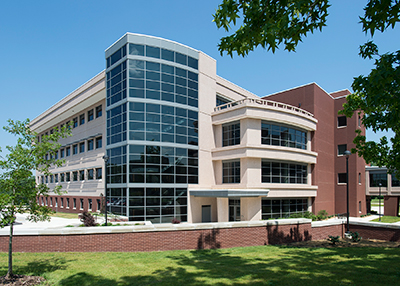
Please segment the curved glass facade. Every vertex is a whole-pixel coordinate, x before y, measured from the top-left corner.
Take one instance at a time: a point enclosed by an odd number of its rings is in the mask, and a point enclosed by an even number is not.
[[[161,39],[154,40],[144,36],[134,36],[135,42],[130,37],[125,36],[106,51],[107,107],[107,153],[110,158],[107,178],[109,199],[107,205],[109,211],[135,221],[149,220],[155,223],[171,222],[173,218],[187,222],[187,184],[198,184],[198,52],[184,46]],[[143,44],[147,41],[153,41],[159,44]]]

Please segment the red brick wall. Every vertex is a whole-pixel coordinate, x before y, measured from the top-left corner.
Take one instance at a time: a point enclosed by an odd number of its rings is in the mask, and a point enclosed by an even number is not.
[[[284,244],[298,241],[327,239],[329,235],[343,237],[345,224],[342,224],[311,228],[311,223],[305,224],[226,228],[199,230],[158,231],[121,233],[72,235],[18,235],[13,237],[13,251],[18,252],[102,252],[106,251],[117,252],[158,251],[188,249],[210,249],[266,245]],[[382,227],[351,225],[349,229],[353,232],[357,232],[364,238],[378,239],[390,241],[400,241],[400,229],[390,229]],[[8,236],[0,236],[0,252],[8,252]]]
[[[13,236],[13,250],[16,252],[93,252],[112,251],[116,252],[153,251],[175,250],[182,249],[203,249],[224,248],[273,244],[281,244],[306,240],[311,240],[311,224],[299,224],[297,225],[285,225],[254,227],[230,228],[226,228],[203,230],[191,230],[126,233],[98,234],[70,235]],[[0,239],[0,252],[4,252],[8,251],[8,237],[3,235]]]
[[[400,229],[395,229],[379,227],[380,228],[374,227],[365,226],[357,225],[350,225],[350,231],[354,232],[358,232],[362,238],[367,239],[376,239],[388,241],[400,241]]]
[[[312,240],[320,240],[327,239],[330,235],[333,236],[338,236],[342,237],[344,236],[345,228],[344,230],[345,226],[344,224],[341,224],[337,225],[333,225],[320,227],[316,227],[312,228]]]

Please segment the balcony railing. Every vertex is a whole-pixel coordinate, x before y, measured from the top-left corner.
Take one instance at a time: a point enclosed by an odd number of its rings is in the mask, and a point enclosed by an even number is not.
[[[214,108],[214,112],[220,111],[227,110],[239,105],[261,106],[263,106],[269,109],[275,109],[288,110],[293,112],[297,112],[304,115],[312,117],[314,117],[315,116],[311,113],[307,111],[297,107],[290,105],[274,101],[260,99],[250,98],[246,98],[241,100],[233,102],[230,102],[223,105],[218,106]]]

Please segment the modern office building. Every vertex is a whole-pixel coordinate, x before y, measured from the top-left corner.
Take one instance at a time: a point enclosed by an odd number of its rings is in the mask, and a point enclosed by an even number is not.
[[[175,42],[150,36],[127,33],[105,51],[106,69],[40,115],[32,121],[31,128],[41,136],[50,133],[51,129],[73,121],[73,136],[60,141],[62,146],[57,156],[67,161],[62,167],[52,169],[53,176],[47,177],[37,172],[37,181],[48,183],[50,188],[60,183],[67,194],[60,196],[51,195],[47,198],[39,198],[40,202],[60,211],[80,212],[84,210],[100,211],[104,192],[105,167],[104,154],[109,157],[107,164],[107,210],[122,219],[136,221],[146,220],[155,223],[168,223],[175,218],[184,222],[196,222],[256,220],[289,216],[297,212],[327,210],[329,214],[344,212],[345,201],[343,176],[345,165],[343,151],[350,148],[358,118],[346,119],[336,115],[348,91],[328,94],[315,84],[308,85],[273,95],[263,99],[216,75],[216,61],[202,52]],[[353,155],[350,159],[351,214],[356,216],[366,211],[365,199],[359,194],[364,182],[357,180],[366,176],[361,161]]]

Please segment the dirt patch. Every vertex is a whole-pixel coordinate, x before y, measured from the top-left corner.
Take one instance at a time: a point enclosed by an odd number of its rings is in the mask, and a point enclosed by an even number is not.
[[[26,286],[37,285],[45,281],[46,281],[43,277],[37,276],[36,276],[15,275],[14,276],[14,277],[10,279],[6,279],[6,277],[1,275],[0,280],[0,285],[15,286],[22,286],[22,285]]]
[[[371,239],[363,239],[358,242],[353,242],[350,240],[344,239],[340,239],[340,241],[334,245],[327,240],[310,241],[294,242],[296,243],[287,244],[287,246],[294,247],[307,247],[311,248],[315,247],[322,248],[336,248],[357,247],[386,247],[393,248],[400,247],[400,242],[393,242],[381,240]]]

